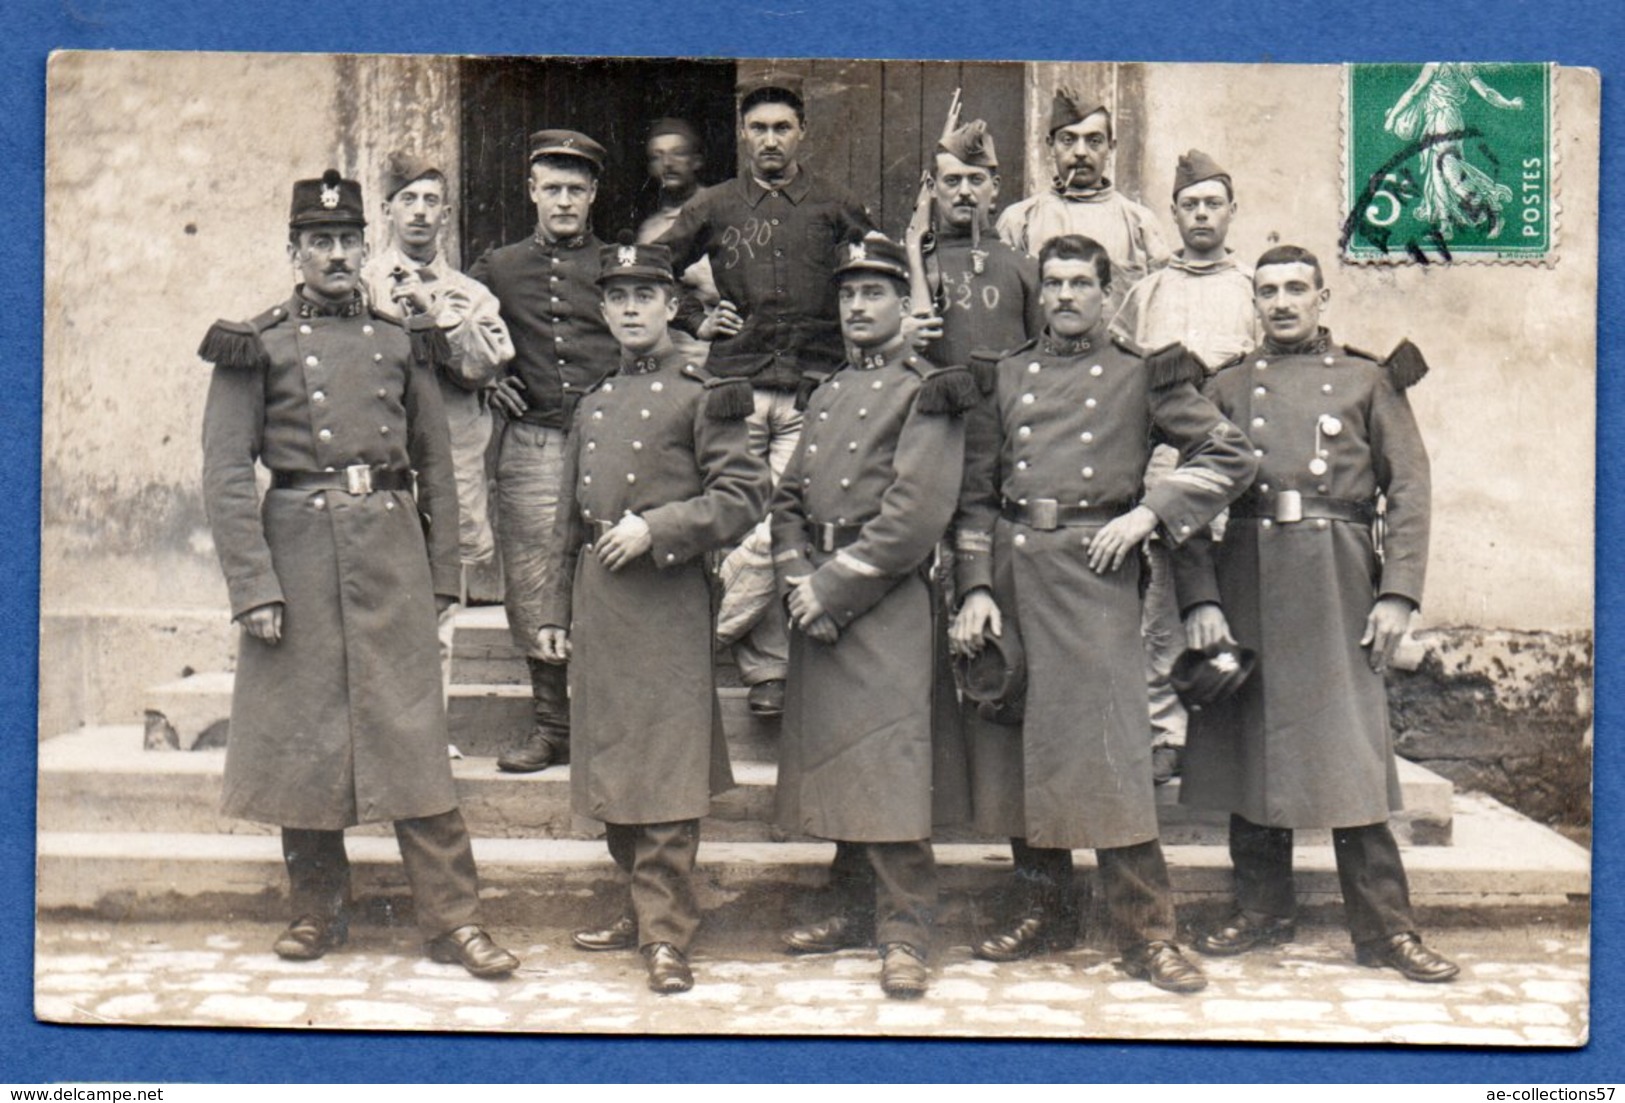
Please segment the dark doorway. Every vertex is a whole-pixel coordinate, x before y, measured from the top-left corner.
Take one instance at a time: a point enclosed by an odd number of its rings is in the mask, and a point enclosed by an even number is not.
[[[653,120],[668,115],[686,118],[704,136],[706,164],[701,184],[715,183],[732,175],[735,162],[734,92],[736,64],[731,60],[472,58],[462,62],[462,243],[467,264],[491,247],[523,238],[534,230],[534,209],[525,190],[528,136],[538,129],[569,128],[588,134],[607,148],[608,159],[594,208],[594,229],[609,242],[623,229],[632,230],[655,206],[655,195],[645,172],[644,141]]]

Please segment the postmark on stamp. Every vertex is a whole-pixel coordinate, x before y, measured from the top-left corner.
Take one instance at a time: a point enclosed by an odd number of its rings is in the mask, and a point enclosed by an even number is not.
[[[1431,61],[1425,64],[1355,64],[1347,66],[1343,121],[1345,214],[1340,240],[1345,260],[1381,263],[1546,262],[1556,259],[1558,206],[1553,122],[1553,66],[1545,63],[1481,64]]]

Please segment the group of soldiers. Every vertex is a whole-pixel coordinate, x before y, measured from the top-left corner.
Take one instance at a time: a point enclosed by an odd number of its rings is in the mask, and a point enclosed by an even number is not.
[[[1062,88],[1048,122],[1054,181],[992,221],[1001,181],[995,142],[980,119],[945,133],[928,168],[934,231],[886,238],[859,202],[800,158],[807,107],[796,79],[773,73],[740,88],[738,125],[747,172],[702,189],[699,135],[681,119],[656,123],[645,148],[662,203],[633,240],[606,245],[590,224],[605,149],[575,130],[534,133],[526,170],[536,232],[457,273],[437,247],[451,204],[444,170],[413,154],[392,155],[381,189],[391,244],[368,259],[361,186],[335,172],[294,184],[288,252],[301,281],[290,299],[245,323],[216,322],[199,351],[214,367],[204,424],[205,498],[241,636],[225,781],[225,812],[281,826],[294,920],[273,947],[284,958],[314,960],[345,941],[350,888],[342,830],[361,821],[394,821],[429,956],[498,978],[520,964],[479,926],[475,865],[447,763],[444,691],[460,566],[501,554],[509,627],[530,662],[535,724],[498,764],[518,773],[569,763],[574,811],[600,821],[629,891],[606,926],[574,934],[583,951],[641,950],[654,992],[682,992],[694,983],[687,955],[701,920],[691,881],[711,796],[732,784],[714,677],[720,608],[755,713],[782,716],[777,815],[785,829],[835,842],[825,918],[784,934],[797,954],[876,946],[884,992],[905,999],[927,991],[936,901],[933,826],[955,818],[1011,841],[1016,877],[1008,924],[973,944],[977,957],[1007,962],[1073,945],[1080,930],[1072,850],[1093,847],[1122,969],[1170,992],[1199,992],[1207,979],[1180,947],[1153,796],[1186,732],[1181,801],[1229,813],[1237,900],[1232,916],[1193,940],[1201,954],[1237,954],[1293,938],[1292,830],[1330,827],[1357,960],[1421,981],[1451,980],[1458,968],[1419,940],[1388,815],[1399,801],[1382,674],[1421,596],[1430,513],[1428,461],[1404,392],[1427,368],[1407,342],[1384,360],[1334,342],[1319,321],[1331,293],[1312,253],[1279,245],[1245,268],[1224,244],[1237,205],[1231,175],[1196,149],[1178,160],[1171,210],[1183,247],[1170,254],[1151,212],[1112,187],[1112,112]],[[488,518],[486,454],[497,423],[495,541]]]

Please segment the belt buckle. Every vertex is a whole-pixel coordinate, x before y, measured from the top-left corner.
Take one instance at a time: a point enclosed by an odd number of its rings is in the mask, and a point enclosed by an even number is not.
[[[819,551],[830,555],[835,551],[836,535],[836,526],[828,523],[818,523],[816,527],[816,544]]]
[[[366,495],[373,493],[373,468],[368,465],[351,465],[344,469],[347,492],[352,495]]]
[[[1059,528],[1059,502],[1055,499],[1032,499],[1028,507],[1029,527],[1042,531],[1052,531]]]
[[[1304,516],[1301,492],[1294,490],[1283,490],[1276,495],[1274,506],[1274,520],[1278,523],[1292,523],[1301,522]]]

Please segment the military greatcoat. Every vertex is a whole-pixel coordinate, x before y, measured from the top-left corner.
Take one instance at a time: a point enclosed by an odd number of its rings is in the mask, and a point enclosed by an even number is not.
[[[1202,537],[1189,542],[1174,557],[1180,605],[1186,611],[1200,602],[1220,602],[1236,640],[1259,653],[1259,667],[1236,695],[1191,717],[1181,802],[1236,813],[1257,824],[1289,828],[1349,827],[1383,822],[1400,803],[1384,685],[1359,643],[1375,598],[1392,594],[1420,605],[1431,521],[1429,460],[1403,388],[1419,376],[1419,358],[1387,368],[1365,354],[1337,345],[1323,334],[1294,350],[1254,350],[1215,375],[1206,387],[1214,402],[1250,434],[1261,465],[1253,493],[1233,512],[1242,514],[1249,502],[1273,504],[1284,491],[1373,507],[1380,496],[1386,503],[1384,554],[1379,561],[1369,520],[1233,518],[1221,545]]]
[[[543,609],[543,624],[571,629],[572,802],[577,813],[616,824],[664,823],[704,817],[712,795],[733,785],[714,682],[712,601],[704,554],[738,539],[764,514],[771,484],[766,461],[750,452],[744,412],[749,409],[749,384],[714,381],[675,351],[662,359],[630,360],[582,401],[567,446],[556,525],[553,578]],[[592,552],[592,542],[629,511],[648,523],[653,545],[647,554],[611,573]]]
[[[812,393],[801,438],[773,500],[772,537],[781,590],[793,579],[810,576],[821,605],[841,630],[837,643],[823,644],[797,631],[792,636],[777,795],[777,819],[789,831],[851,842],[896,842],[929,839],[933,824],[932,661],[932,591],[922,570],[952,517],[963,471],[964,425],[960,414],[975,396],[975,385],[963,368],[939,370],[917,356],[901,355],[841,368]],[[832,544],[818,541],[819,525],[835,526]]]
[[[997,362],[991,394],[973,412],[962,502],[956,525],[960,592],[990,586],[1007,624],[1019,631],[1028,667],[1024,722],[1004,739],[979,738],[975,746],[973,793],[978,828],[1051,848],[1122,847],[1157,837],[1141,627],[1140,560],[1131,555],[1119,570],[1098,575],[1088,567],[1088,542],[1107,520],[1143,502],[1158,515],[1160,537],[1175,546],[1191,537],[1248,485],[1256,464],[1243,434],[1196,391],[1201,366],[1177,344],[1146,359],[1135,349],[1107,338],[1101,324],[1079,339],[1043,337]],[[1163,483],[1145,490],[1142,479],[1151,447],[1165,442],[1181,450],[1181,464]],[[1050,528],[1042,518],[1008,517],[1006,507],[1041,503],[1102,513]]]
[[[360,298],[341,308],[323,308],[298,295],[247,323],[216,323],[199,352],[215,363],[203,422],[204,497],[235,617],[270,602],[285,603],[281,641],[273,645],[241,633],[224,782],[224,810],[227,815],[297,828],[338,829],[363,822],[423,817],[450,811],[457,803],[447,759],[434,595],[458,595],[458,515],[448,433],[435,372],[446,347],[428,318],[414,319],[412,337],[399,323],[370,311]],[[260,498],[255,479],[256,462],[275,472],[325,472],[363,464],[379,472],[416,472],[416,495],[404,488],[357,495],[334,489],[270,489]]]

